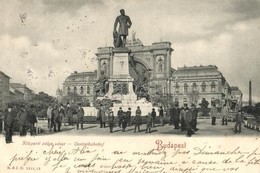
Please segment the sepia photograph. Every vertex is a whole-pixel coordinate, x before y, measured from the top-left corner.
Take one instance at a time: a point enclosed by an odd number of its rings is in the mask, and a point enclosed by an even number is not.
[[[184,0],[141,0],[38,0],[0,0],[1,17],[0,42],[0,146],[1,157],[0,172],[34,172],[119,173],[172,173],[244,172],[250,170],[259,173],[260,157],[259,141],[260,131],[260,51],[259,47],[260,37],[260,0],[198,0],[194,1]]]

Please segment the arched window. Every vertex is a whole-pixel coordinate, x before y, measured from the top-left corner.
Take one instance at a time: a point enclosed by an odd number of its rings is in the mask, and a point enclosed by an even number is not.
[[[80,94],[83,94],[84,93],[84,89],[82,85],[80,88]]]
[[[70,90],[71,90],[69,86],[67,89],[67,94],[70,94]]]
[[[211,84],[211,92],[215,92],[215,88],[216,86],[214,80]]]
[[[188,91],[188,84],[186,83],[184,83],[184,92],[187,93]]]
[[[176,93],[180,93],[179,92],[180,85],[177,83],[176,82],[175,89]]]
[[[196,83],[193,83],[192,86],[192,90],[195,91],[197,90],[197,86]]]
[[[202,84],[202,92],[205,92],[206,90],[206,83],[204,81]]]
[[[90,88],[91,87],[87,86],[87,94],[90,94]]]
[[[75,85],[74,90],[74,94],[78,93],[77,92],[77,87]]]

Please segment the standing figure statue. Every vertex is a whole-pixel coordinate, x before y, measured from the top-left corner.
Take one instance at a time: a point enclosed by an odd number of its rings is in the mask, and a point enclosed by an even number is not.
[[[117,47],[125,47],[126,43],[126,38],[128,35],[128,28],[130,28],[132,24],[131,20],[130,20],[129,16],[125,15],[125,13],[124,9],[121,9],[120,11],[121,15],[116,18],[114,25],[114,30],[113,34],[114,40],[114,46]],[[117,33],[116,29],[119,22],[119,28]],[[123,41],[122,39],[123,37]]]

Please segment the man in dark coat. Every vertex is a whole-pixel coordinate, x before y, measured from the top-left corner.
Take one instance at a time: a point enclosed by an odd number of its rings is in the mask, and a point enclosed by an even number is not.
[[[198,130],[197,125],[197,120],[198,110],[195,105],[196,104],[192,104],[191,107],[190,112],[191,110],[192,116],[192,128],[195,132],[196,131]]]
[[[114,122],[114,114],[111,108],[109,109],[108,118],[108,123],[110,131],[111,134],[113,132]]]
[[[71,125],[72,125],[73,109],[72,111],[72,108],[70,106],[69,101],[67,104],[66,111],[66,115],[68,119],[68,124]]]
[[[37,123],[37,119],[35,113],[35,106],[33,105],[31,105],[29,112],[28,110],[29,124],[31,137],[34,133],[35,135],[36,130],[35,132],[35,123]]]
[[[131,126],[131,108],[129,107],[127,112],[126,113],[127,120],[128,122],[128,126]]]
[[[154,108],[153,108],[151,113],[152,119],[152,127],[156,127],[155,126],[156,112]]]
[[[79,124],[81,124],[81,128],[83,131],[83,122],[84,114],[84,110],[81,105],[81,103],[78,104],[77,113],[77,130],[79,130]]]
[[[191,137],[192,134],[194,134],[193,125],[192,126],[193,116],[191,110],[186,110],[184,113],[184,117],[186,125],[187,135],[189,137]]]
[[[142,113],[139,106],[138,105],[136,112],[136,114],[134,118],[135,127],[134,132],[135,133],[137,128],[138,128],[138,132],[140,132],[141,117],[141,113]]]
[[[61,125],[62,125],[62,121],[64,126],[65,126],[65,110],[63,104],[61,103],[59,107],[59,112],[61,121]]]
[[[117,114],[119,122],[119,127],[121,128],[122,121],[123,111],[121,107],[120,107]]]
[[[23,105],[21,105],[21,110],[18,112],[17,117],[19,125],[20,136],[26,136],[27,130],[28,130],[29,120],[28,114],[26,110],[25,111],[25,106]]]
[[[125,132],[126,131],[127,123],[127,119],[126,112],[123,112],[122,117],[122,132]]]
[[[100,128],[105,128],[106,124],[106,113],[103,106],[102,108],[101,106],[100,113]]]
[[[61,120],[58,107],[59,106],[55,105],[52,111],[52,116],[51,121],[52,123],[51,128],[54,127],[54,132],[57,132],[57,127],[59,132],[60,130],[61,124]],[[50,130],[51,132],[51,129]]]
[[[181,127],[181,131],[185,131],[186,129],[187,122],[186,124],[185,120],[185,117],[187,113],[189,110],[188,106],[186,105],[188,104],[184,104],[184,109],[183,107],[180,113]]]
[[[4,119],[4,129],[6,132],[5,138],[6,142],[6,143],[10,143],[14,142],[12,140],[13,131],[14,123],[14,114],[12,108],[12,106],[8,105],[8,107],[6,111],[5,110]]]
[[[179,129],[180,115],[180,110],[177,103],[176,105],[175,103],[175,107],[172,109],[173,119],[174,129]]]

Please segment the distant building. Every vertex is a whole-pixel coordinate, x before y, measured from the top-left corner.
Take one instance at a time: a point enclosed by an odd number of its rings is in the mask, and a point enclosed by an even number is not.
[[[31,100],[33,96],[33,91],[26,86],[26,84],[14,83],[10,83],[10,87],[14,88],[14,89],[19,91],[24,94],[23,99],[26,100]]]
[[[26,95],[22,92],[14,88],[11,87],[9,88],[10,92],[10,100],[15,101],[24,100],[24,95]]]
[[[171,79],[170,77],[171,82],[171,86],[168,87],[172,96],[173,96],[174,102],[178,102],[181,107],[185,103],[189,104],[193,103],[198,105],[204,97],[209,103],[209,108],[214,104],[219,107],[223,107],[223,104],[228,104],[230,107],[232,100],[234,103],[235,99],[240,100],[235,103],[241,103],[242,99],[242,94],[240,90],[240,95],[237,90],[231,90],[236,87],[231,88],[222,73],[218,70],[217,66],[211,65],[206,66],[200,66],[186,67],[186,66],[179,68],[173,73]]]
[[[56,97],[59,102],[61,101],[63,97],[63,92],[61,88],[60,90],[59,86],[56,91]]]
[[[72,72],[71,75],[67,77],[63,83],[63,97],[71,95],[82,97],[83,100],[87,100],[90,102],[92,102],[94,98],[95,95],[93,91],[94,85],[96,83],[97,79],[97,73],[96,71],[92,72],[84,72],[78,73],[76,70],[73,74]]]
[[[10,93],[9,88],[10,82],[9,84],[10,80],[10,77],[4,73],[0,71],[0,104],[4,104],[8,102],[10,99]]]
[[[243,94],[239,88],[240,87],[232,86],[231,89],[231,97],[232,107],[234,107],[234,105],[240,105],[236,107],[236,109],[241,108],[243,105],[242,100]]]

